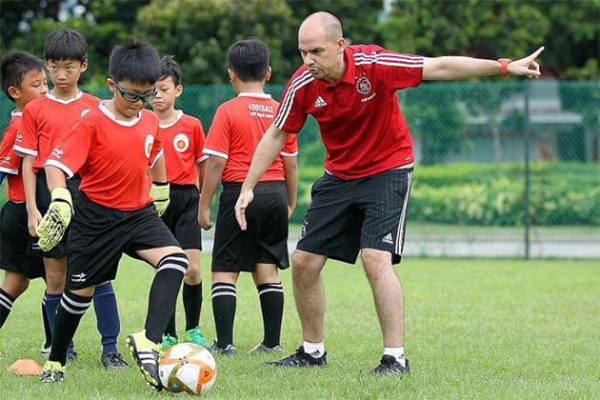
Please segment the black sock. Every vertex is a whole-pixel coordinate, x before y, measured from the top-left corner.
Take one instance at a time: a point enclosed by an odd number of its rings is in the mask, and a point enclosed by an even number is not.
[[[164,257],[159,262],[157,266],[157,270],[150,290],[148,308],[145,327],[146,331],[146,337],[154,343],[159,343],[161,341],[169,320],[173,314],[182,280],[188,266],[188,260],[185,253],[174,253]]]
[[[15,299],[6,292],[0,288],[0,328],[3,326],[10,313],[12,309],[13,303]]]
[[[232,337],[233,335],[233,329],[236,306],[236,286],[233,284],[221,282],[217,282],[212,285],[211,295],[217,338],[217,344],[220,348],[224,348],[228,345],[233,343]]]
[[[45,305],[46,299],[45,297],[46,293],[44,293],[44,297],[42,299],[41,307],[43,320],[45,337],[44,348],[46,348],[50,347],[52,335],[51,336],[52,331],[49,320],[48,319],[46,310]]]
[[[186,331],[199,327],[200,316],[202,303],[202,281],[197,285],[189,285],[184,282],[183,289],[183,301],[186,318]]]
[[[263,344],[270,348],[280,345],[280,337],[282,322],[282,318],[284,306],[284,293],[281,282],[277,283],[270,283],[257,285],[257,289],[260,301],[264,328],[264,335]]]
[[[66,365],[67,349],[73,338],[80,321],[86,311],[92,303],[92,297],[79,296],[65,289],[56,311],[53,326],[51,351],[48,360],[60,362],[62,366]]]

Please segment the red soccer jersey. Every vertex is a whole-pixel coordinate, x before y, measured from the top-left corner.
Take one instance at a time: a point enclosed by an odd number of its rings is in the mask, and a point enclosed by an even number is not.
[[[308,114],[312,115],[319,123],[321,135],[326,149],[325,170],[342,179],[355,179],[370,176],[389,169],[409,165],[414,162],[412,138],[398,103],[397,90],[419,85],[422,79],[423,67],[423,57],[392,52],[375,45],[348,46],[345,51],[346,71],[341,81],[334,85],[315,79],[304,66],[298,69],[287,84],[274,124],[281,130],[290,133],[298,133],[303,126]]]
[[[159,135],[164,148],[164,153],[168,180],[170,183],[182,185],[196,185],[197,179],[197,169],[196,164],[204,161],[207,157],[202,154],[205,139],[201,121],[194,117],[185,114],[181,111],[178,111],[177,120],[171,124],[165,125],[159,125]]]
[[[228,159],[220,182],[243,182],[247,174],[256,148],[264,133],[273,122],[278,104],[269,94],[248,93],[240,93],[237,97],[226,102],[219,106],[216,112],[205,143],[204,153]],[[282,156],[296,156],[298,152],[297,135],[289,135],[287,140],[280,154],[274,161],[260,180],[264,181],[285,180]]]
[[[2,138],[2,142],[0,146],[0,172],[7,174],[8,186],[8,198],[14,202],[24,202],[25,198],[24,189],[21,171],[21,158],[15,154],[13,148],[17,135],[22,113],[13,110],[9,124],[5,130]]]
[[[94,96],[80,92],[75,98],[68,100],[59,99],[49,93],[34,100],[27,104],[24,109],[21,126],[15,145],[15,152],[20,155],[31,155],[36,157],[33,167],[35,173],[40,169],[60,138],[66,134],[77,120],[91,110],[96,108],[100,100]]]
[[[158,136],[158,116],[145,108],[136,119],[129,121],[118,120],[102,103],[75,123],[71,130],[60,139],[48,158],[45,165],[57,167],[70,177],[79,172],[82,178],[80,189],[90,200],[108,208],[127,211],[140,209],[152,202],[148,189],[147,171],[163,154],[161,142]]]

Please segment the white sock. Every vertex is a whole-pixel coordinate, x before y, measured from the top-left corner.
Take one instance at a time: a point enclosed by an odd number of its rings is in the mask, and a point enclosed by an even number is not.
[[[304,340],[303,345],[304,351],[308,354],[315,358],[321,357],[325,353],[324,344],[323,342],[313,343],[305,341]]]
[[[402,366],[406,366],[406,362],[404,352],[404,347],[384,347],[384,355],[389,355],[395,357],[398,362],[402,364]]]

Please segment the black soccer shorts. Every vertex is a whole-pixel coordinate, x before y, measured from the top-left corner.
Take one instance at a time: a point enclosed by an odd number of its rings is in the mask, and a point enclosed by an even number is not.
[[[29,279],[33,279],[45,276],[45,270],[41,252],[40,250],[34,250],[34,240],[28,233],[27,221],[28,221],[25,203],[16,203],[11,201],[7,201],[0,212],[0,269],[25,274]]]
[[[183,249],[195,249],[202,250],[201,237],[201,230],[198,222],[199,193],[198,188],[194,185],[182,185],[170,184],[170,203],[166,211],[161,218],[173,234]]]
[[[139,258],[136,253],[139,250],[179,245],[175,238],[158,216],[152,203],[141,209],[130,211],[121,211],[105,207],[91,201],[81,192],[78,200],[75,204],[75,212],[71,225],[71,230],[68,241],[67,275],[66,288],[70,290],[74,290],[97,285],[104,282],[114,280],[120,259],[124,252],[134,257]]]
[[[236,220],[234,207],[240,193],[241,183],[225,183],[220,197],[219,208],[216,223],[212,263],[212,272],[253,272],[257,263],[274,264],[280,269],[285,269],[289,267],[289,258],[287,246],[288,230],[287,192],[285,181],[267,181],[258,183],[254,190],[254,199],[246,210],[247,230],[242,232]]]
[[[392,255],[392,264],[400,263],[404,242],[406,217],[412,174],[412,169],[393,169],[365,178],[350,180],[344,180],[326,173],[313,184],[311,193],[312,199],[303,224],[301,236],[297,245],[297,249],[324,256],[355,265],[360,249],[367,248],[389,251]]]

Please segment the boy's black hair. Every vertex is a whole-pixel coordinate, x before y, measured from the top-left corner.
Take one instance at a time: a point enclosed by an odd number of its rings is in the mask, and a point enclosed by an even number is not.
[[[9,99],[14,102],[15,100],[8,94],[8,89],[12,86],[19,88],[25,75],[32,70],[39,70],[44,71],[44,63],[42,60],[35,56],[26,52],[18,51],[7,56],[2,60],[1,67],[1,81],[2,91],[4,91]]]
[[[45,40],[44,49],[44,56],[46,61],[77,60],[82,63],[87,60],[88,56],[87,49],[88,45],[86,39],[78,32],[71,29],[62,28],[49,34]]]
[[[171,55],[166,55],[161,58],[161,64],[160,62],[161,70],[161,74],[159,79],[162,80],[171,77],[176,87],[181,84],[182,73],[181,68]]]
[[[263,42],[255,38],[250,38],[236,42],[230,46],[227,53],[227,58],[229,66],[239,78],[242,82],[258,82],[263,81],[269,66],[270,53],[267,45]]]
[[[150,44],[133,39],[131,39],[121,45],[115,46],[111,53],[109,61],[109,72],[112,79],[117,81],[127,80],[136,84],[155,84],[161,75],[160,60],[158,53]]]

